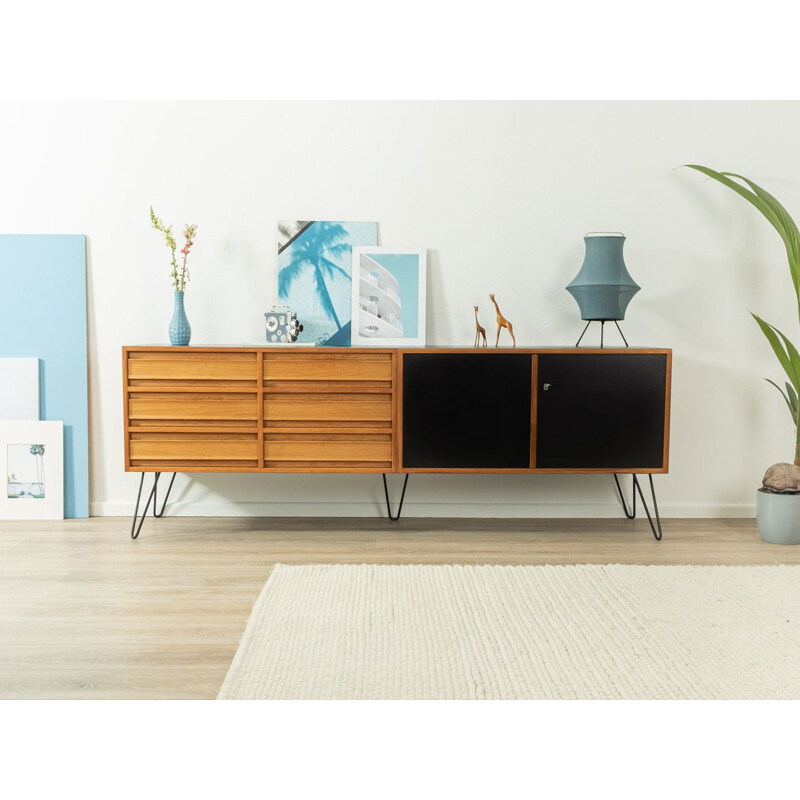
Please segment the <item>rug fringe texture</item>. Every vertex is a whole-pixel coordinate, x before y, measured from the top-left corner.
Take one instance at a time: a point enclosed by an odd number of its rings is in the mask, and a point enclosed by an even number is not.
[[[800,565],[763,567],[582,565],[567,566],[279,565],[275,566],[257,601],[218,699],[800,699]]]

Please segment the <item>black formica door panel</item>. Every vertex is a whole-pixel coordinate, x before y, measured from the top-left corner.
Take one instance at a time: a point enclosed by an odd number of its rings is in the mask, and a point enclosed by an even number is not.
[[[403,355],[402,466],[406,468],[479,469],[530,468],[532,364],[531,354],[407,353]]]
[[[666,354],[542,354],[538,360],[537,429],[536,468],[662,468],[665,424]]]

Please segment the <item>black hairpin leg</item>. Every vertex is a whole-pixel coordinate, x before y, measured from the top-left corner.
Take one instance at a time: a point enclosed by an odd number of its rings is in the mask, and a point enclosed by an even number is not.
[[[615,319],[614,321],[615,325],[617,328],[624,342],[626,347],[628,347],[629,346],[619,326],[617,321]]]
[[[654,537],[657,541],[661,541],[663,535],[654,487],[652,474],[648,474],[652,499],[654,510],[655,524],[645,500],[638,478],[636,474],[632,475],[633,490],[632,511],[629,512],[616,474],[613,474],[614,478],[625,515],[629,519],[634,519],[636,516],[636,492],[638,492]]]
[[[163,516],[166,504],[169,496],[177,473],[173,473],[166,495],[162,504],[161,512],[156,512],[157,502],[156,496],[157,480],[154,484],[153,495],[153,513],[156,518],[160,518]]]
[[[589,320],[582,332],[575,347],[578,347],[592,321],[600,321],[601,323],[600,349],[604,349],[604,325],[606,320]],[[613,321],[626,347],[630,346],[624,336],[618,323],[616,320],[609,320]]]
[[[591,324],[591,320],[590,319],[587,323],[576,344],[575,347],[579,346],[581,341],[589,326]]]
[[[635,487],[633,488],[632,509],[631,513],[628,510],[627,505],[623,495],[617,474],[613,474],[613,475],[625,516],[629,519],[634,519],[636,516],[636,496]],[[635,481],[635,475],[633,477]]]
[[[401,512],[405,493],[409,477],[409,473],[406,473],[400,500],[396,516],[392,516],[388,492],[388,487],[386,478],[386,474],[382,474],[386,500],[387,512],[389,519],[393,521],[399,520]]]
[[[154,482],[143,511],[140,518],[138,514],[144,480],[146,472],[142,472],[133,519],[131,531],[131,538],[136,539],[140,532],[143,524],[148,512],[151,502],[153,502],[153,513],[154,517],[159,518],[163,516],[170,492],[176,476],[174,472],[171,480],[160,512],[156,512],[157,502],[157,487],[161,472],[154,473]]]

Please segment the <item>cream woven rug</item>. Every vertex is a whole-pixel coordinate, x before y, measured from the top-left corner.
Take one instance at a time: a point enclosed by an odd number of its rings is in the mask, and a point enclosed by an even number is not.
[[[741,567],[584,565],[576,566],[480,566],[276,565],[256,604],[218,699],[800,699],[800,566]]]

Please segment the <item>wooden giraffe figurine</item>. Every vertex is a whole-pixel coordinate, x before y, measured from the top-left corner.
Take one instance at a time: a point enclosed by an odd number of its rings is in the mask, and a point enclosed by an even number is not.
[[[482,339],[484,348],[487,346],[486,333],[484,328],[479,324],[477,315],[479,307],[474,305],[476,328],[476,332],[474,346],[479,348],[481,339]]]
[[[513,345],[515,348],[515,339],[512,325],[501,313],[495,298],[494,294],[490,293],[489,295],[490,301],[494,304],[497,314],[497,320],[498,326],[496,342],[496,347],[498,346],[499,338],[502,328],[506,328],[511,336],[512,338]]]

